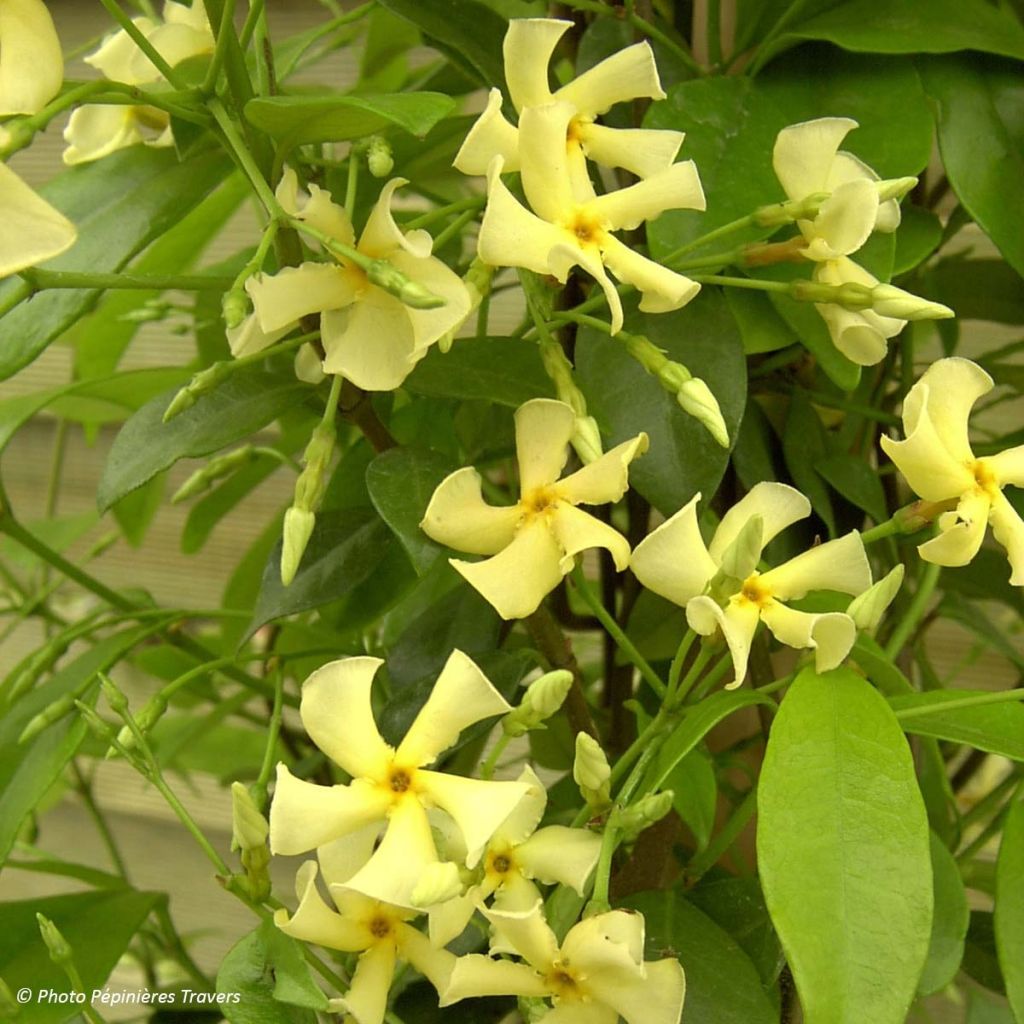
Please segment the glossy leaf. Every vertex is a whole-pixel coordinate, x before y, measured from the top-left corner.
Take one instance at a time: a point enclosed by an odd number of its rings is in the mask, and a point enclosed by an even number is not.
[[[893,270],[893,276],[902,274],[916,267],[931,255],[942,241],[942,224],[934,213],[919,207],[905,204],[902,210],[901,222],[895,237],[896,246]]]
[[[1005,981],[996,947],[994,916],[991,911],[972,910],[965,948],[965,953],[962,965],[965,974],[994,992],[1005,992]]]
[[[666,780],[663,788],[673,791],[673,808],[693,833],[699,849],[704,849],[709,841],[714,824],[717,799],[717,787],[714,768],[709,758],[702,751],[694,749],[678,762]]]
[[[782,437],[782,445],[786,466],[795,486],[808,497],[814,511],[825,524],[831,537],[836,537],[836,522],[831,496],[827,487],[815,467],[828,456],[828,439],[818,414],[805,392],[795,388],[792,393],[785,427]]]
[[[1020,899],[1024,890],[1024,802],[1017,798],[1007,815],[1000,846],[996,875],[996,894],[994,920],[997,949],[1006,985],[1006,993],[1017,1020],[1024,1019],[1024,902]]]
[[[940,261],[925,273],[920,291],[928,297],[938,297],[953,309],[959,319],[977,319],[1009,324],[1024,324],[1024,286],[1020,274],[1001,260],[952,258]]]
[[[934,898],[934,912],[928,957],[918,987],[920,994],[932,994],[946,987],[958,972],[963,955],[970,914],[965,890],[959,867],[946,845],[932,832],[930,846],[933,874]]]
[[[861,458],[851,455],[832,455],[814,462],[814,469],[821,476],[841,495],[860,509],[868,513],[877,524],[889,519],[884,492],[876,471]]]
[[[778,314],[767,295],[757,291],[738,288],[725,289],[726,298],[740,331],[745,352],[750,355],[776,351],[793,344],[798,340],[796,333]]]
[[[905,732],[971,745],[977,749],[998,754],[1024,762],[1024,704],[1018,702],[984,703],[985,691],[947,689],[891,697],[889,701]],[[943,705],[957,701],[957,706],[944,712]],[[981,697],[982,701],[975,705],[961,703]]]
[[[846,668],[820,676],[806,668],[790,688],[772,726],[758,792],[758,860],[765,897],[795,977],[807,1024],[903,1023],[928,953],[933,901],[928,826],[909,748],[891,709],[869,683]]]

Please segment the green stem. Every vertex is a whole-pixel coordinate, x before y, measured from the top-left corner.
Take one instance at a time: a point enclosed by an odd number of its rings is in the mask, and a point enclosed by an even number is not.
[[[903,533],[901,525],[895,516],[876,526],[871,529],[861,533],[862,544],[867,545],[886,538]]]
[[[753,290],[784,293],[790,292],[790,282],[772,281],[761,279],[715,275],[690,275],[696,281],[703,283]]]
[[[935,590],[942,566],[926,562],[916,590],[904,617],[896,626],[885,647],[885,653],[890,660],[894,659],[911,637],[925,613],[929,602]]]
[[[116,0],[99,0],[106,9],[161,74],[174,88],[184,90],[188,85],[182,81],[163,57],[149,41],[128,15],[122,10]]]
[[[403,224],[403,229],[407,231],[426,227],[439,219],[443,219],[452,214],[461,212],[468,209],[478,210],[485,204],[486,200],[484,196],[472,196],[458,200],[446,205],[432,209]]]
[[[684,663],[693,644],[697,638],[697,633],[689,626],[684,634],[670,667],[668,679],[667,695],[669,700],[673,698],[681,676]]]
[[[733,844],[752,817],[756,810],[757,785],[749,790],[724,826],[703,851],[697,854],[688,864],[685,870],[688,885],[693,885],[716,863]]]
[[[481,766],[480,771],[481,778],[489,781],[492,777],[499,758],[507,747],[511,738],[508,734],[502,733],[497,739],[488,756]]]
[[[1024,688],[1016,688],[1008,690],[980,693],[976,696],[968,697],[926,705],[901,709],[895,712],[897,718],[902,721],[955,710],[962,708],[980,706],[1024,700]]]
[[[56,271],[33,268],[19,272],[33,291],[59,289],[89,289],[215,291],[223,291],[231,287],[233,282],[230,278],[207,275],[139,275],[107,273]]]
[[[737,231],[756,225],[755,214],[751,213],[728,223],[678,247],[659,261],[665,265],[670,266],[683,255]]]
[[[230,150],[239,167],[248,179],[269,217],[291,223],[292,219],[285,214],[233,121],[220,100],[212,97],[208,104],[210,112],[219,127]]]
[[[713,68],[718,68],[722,62],[721,27],[721,0],[708,0],[707,9],[706,37],[707,41],[709,61]]]
[[[265,795],[273,768],[278,739],[282,722],[284,698],[284,668],[279,664],[275,669],[273,704],[268,728],[266,744],[259,774],[254,787],[262,799],[257,801],[261,811],[265,809]]]
[[[346,189],[344,208],[350,222],[354,220],[354,216],[357,194],[360,164],[360,156],[354,151],[350,151],[348,158]]]
[[[239,42],[243,51],[247,48],[254,35],[257,25],[265,10],[265,0],[250,0],[249,5],[249,9],[239,37]]]
[[[22,302],[29,298],[33,293],[33,287],[25,280],[21,278],[14,281],[6,290],[6,294],[0,298],[0,319]]]
[[[129,877],[126,865],[107,822],[94,797],[91,781],[85,777],[77,761],[73,759],[71,765],[75,780],[75,788],[82,800],[106,849],[111,862],[117,874],[128,881]]]
[[[689,703],[697,703],[707,695],[711,688],[721,680],[733,663],[730,654],[727,650],[720,658],[718,662],[702,680],[692,693]]]
[[[279,221],[271,219],[265,226],[259,243],[252,257],[235,279],[231,286],[233,290],[243,288],[248,278],[261,271],[265,262],[270,249],[273,244],[280,226]]]
[[[230,39],[233,33],[233,23],[235,4],[235,0],[224,0],[220,21],[217,27],[217,41],[214,55],[202,85],[202,92],[209,95],[215,93],[217,81],[223,67]]]
[[[706,644],[702,644],[697,656],[686,675],[679,684],[674,694],[673,700],[674,706],[680,704],[700,677],[701,674],[713,656],[712,648]]]
[[[787,675],[755,688],[757,693],[766,694],[772,694],[781,690],[792,683],[795,677],[795,673],[791,673]]]
[[[474,221],[477,215],[477,209],[470,209],[463,212],[438,234],[434,240],[433,247],[435,252],[445,245],[450,239],[462,231],[465,226]]]

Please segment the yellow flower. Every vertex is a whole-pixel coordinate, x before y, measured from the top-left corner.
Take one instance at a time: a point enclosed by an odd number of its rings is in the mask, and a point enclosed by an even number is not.
[[[0,116],[38,113],[59,91],[63,81],[63,56],[52,18],[42,0],[4,0],[0,5]]]
[[[432,539],[460,551],[493,557],[474,563],[451,559],[456,570],[495,607],[503,619],[523,618],[535,611],[546,594],[571,570],[577,553],[592,547],[606,547],[620,572],[629,562],[629,544],[617,531],[576,507],[581,504],[602,504],[619,500],[628,486],[628,468],[632,459],[646,451],[649,442],[645,433],[621,444],[563,480],[558,478],[567,460],[569,442],[575,426],[575,413],[566,403],[539,398],[523,404],[515,414],[516,440],[520,482],[520,500],[515,506],[495,507],[483,502],[480,476],[471,466],[450,474],[435,490],[420,526]]]
[[[4,164],[0,164],[0,224],[4,225],[0,237],[0,279],[58,255],[72,246],[78,236],[74,225],[58,211],[34,192],[17,174]]]
[[[296,779],[284,764],[278,765],[277,784],[270,813],[270,843],[273,854],[298,854],[317,848],[326,873],[370,898],[412,908],[411,896],[424,869],[439,860],[427,814],[430,807],[446,812],[462,835],[470,867],[477,863],[487,842],[528,789],[523,783],[475,780],[424,769],[457,740],[463,728],[511,709],[468,656],[457,650],[451,654],[428,699],[396,750],[380,736],[372,714],[370,695],[373,678],[383,661],[365,656],[334,661],[314,672],[303,685],[300,713],[304,727],[316,745],[353,778],[348,785],[322,786]],[[375,850],[374,843],[382,825],[385,835]]]
[[[555,47],[573,22],[553,19],[515,19],[511,21],[503,44],[505,75],[512,101],[519,115],[528,107],[563,101],[574,108],[564,136],[569,162],[579,169],[587,158],[605,166],[622,168],[644,178],[670,167],[685,137],[681,132],[644,129],[621,129],[597,124],[595,119],[616,104],[640,98],[665,99],[651,47],[647,42],[636,43],[610,56],[552,93],[548,84],[548,69]],[[474,124],[455,159],[454,166],[465,174],[485,174],[494,155],[502,155],[506,172],[519,170],[519,132],[501,114],[502,93],[492,88],[485,110]]]
[[[441,992],[446,987],[456,957],[445,950],[434,947],[428,938],[408,923],[417,914],[365,896],[333,881],[325,870],[325,875],[336,911],[323,900],[316,887],[317,863],[310,860],[300,868],[296,877],[297,911],[291,916],[282,908],[275,912],[274,921],[282,931],[296,939],[343,952],[360,953],[348,992],[341,998],[329,1001],[331,1012],[347,1014],[359,1024],[382,1024],[387,1007],[387,1001],[396,963],[400,960],[407,962],[423,975]]]
[[[980,366],[966,359],[953,357],[934,362],[906,395],[902,414],[906,439],[898,442],[884,436],[880,443],[915,493],[928,502],[956,502],[956,508],[938,517],[940,535],[917,547],[923,559],[944,566],[968,565],[982,545],[987,523],[991,523],[996,540],[1006,549],[1012,572],[1010,584],[1024,586],[1024,523],[1003,493],[1004,486],[1024,487],[1024,444],[989,457],[975,457],[969,441],[969,414],[974,403],[993,388],[993,380]]]
[[[859,533],[855,532],[812,548],[779,566],[760,573],[757,568],[764,548],[781,530],[811,514],[810,502],[787,484],[759,483],[724,516],[709,546],[705,546],[696,517],[699,494],[636,547],[630,566],[645,587],[686,609],[688,624],[697,632],[708,636],[720,630],[729,647],[735,671],[734,688],[745,678],[751,642],[761,620],[782,644],[799,649],[814,649],[817,671],[822,672],[835,667],[846,657],[857,635],[853,619],[843,612],[811,613],[789,608],[786,603],[816,590],[831,590],[857,596],[871,586],[871,572]]]
[[[326,354],[322,368],[327,374],[340,374],[365,390],[384,391],[398,388],[430,346],[459,324],[470,311],[471,297],[461,278],[431,254],[432,240],[426,230],[403,232],[394,220],[390,208],[394,191],[406,181],[395,177],[384,186],[359,239],[357,251],[372,259],[385,259],[409,278],[444,299],[445,305],[431,309],[414,309],[383,288],[370,282],[364,270],[339,258],[334,263],[309,262],[268,275],[256,274],[245,283],[256,313],[227,334],[236,357],[261,350],[295,326],[303,316],[320,313],[321,337]],[[276,192],[283,209],[333,239],[351,247],[355,243],[353,227],[344,209],[331,201],[328,193],[311,184],[308,195],[299,192],[296,173],[288,168]]]
[[[526,913],[481,910],[495,928],[501,952],[514,952],[527,963],[498,960],[477,953],[457,958],[440,1002],[443,1008],[467,997],[503,994],[552,999],[556,1004],[535,1024],[616,1024],[620,1016],[629,1024],[679,1024],[685,996],[685,978],[682,966],[674,959],[644,961],[644,920],[639,913],[617,910],[587,918],[570,929],[561,945],[544,919],[539,902]]]

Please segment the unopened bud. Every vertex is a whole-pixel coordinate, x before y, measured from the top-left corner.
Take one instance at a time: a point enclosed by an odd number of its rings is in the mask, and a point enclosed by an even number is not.
[[[239,327],[249,314],[249,300],[243,287],[234,287],[225,293],[222,300],[222,314],[227,328],[232,329]]]
[[[254,457],[254,449],[252,445],[246,445],[213,459],[204,466],[192,473],[170,499],[172,504],[177,504],[209,489],[216,480],[229,474],[239,467],[251,461]]]
[[[632,334],[622,331],[617,335],[624,343],[628,351],[641,365],[647,372],[658,376],[661,370],[669,361],[662,350],[657,347],[645,336]],[[669,390],[676,390],[674,387]]]
[[[233,372],[233,365],[229,362],[224,361],[216,363],[196,374],[186,386],[178,391],[165,411],[162,422],[166,423],[195,404],[199,397],[213,390]]]
[[[694,378],[686,367],[679,363],[666,359],[656,372],[659,382],[668,391],[675,394]]]
[[[35,715],[25,726],[19,736],[17,742],[22,745],[33,739],[48,727],[61,719],[74,709],[75,701],[75,696],[65,696],[57,700]]]
[[[116,742],[116,734],[110,725],[91,707],[77,699],[74,705],[90,730],[98,739],[109,746]]]
[[[851,602],[847,609],[847,613],[853,620],[858,629],[873,634],[901,587],[905,571],[903,564],[898,564],[888,574]]]
[[[464,889],[458,865],[449,861],[439,861],[428,865],[421,873],[418,881],[412,892],[410,901],[414,907],[425,908],[446,902],[461,894]]]
[[[328,485],[328,472],[336,441],[336,434],[333,425],[321,423],[314,428],[303,456],[304,467],[296,482],[293,504],[298,508],[315,513],[319,508]]]
[[[720,561],[720,568],[727,575],[739,580],[745,580],[756,568],[760,559],[764,544],[764,522],[762,514],[755,514],[748,519],[732,542],[726,549]]]
[[[940,515],[956,506],[958,499],[951,499],[940,502],[931,502],[921,499],[899,509],[894,513],[893,518],[898,526],[900,534],[913,534],[934,522]]]
[[[18,118],[5,122],[0,128],[0,158],[4,163],[13,154],[31,144],[35,134],[35,129],[25,123],[26,119]]]
[[[573,433],[570,442],[582,462],[588,464],[597,460],[603,455],[602,442],[599,429],[595,419],[591,416],[576,416]]]
[[[829,192],[816,192],[802,199],[792,199],[784,203],[773,203],[768,206],[762,206],[754,211],[754,223],[763,228],[775,228],[801,220],[814,220],[822,203],[829,197]]]
[[[573,776],[586,802],[597,811],[608,806],[610,802],[610,782],[611,770],[605,754],[598,742],[587,733],[581,732],[576,735]]]
[[[315,526],[315,513],[292,506],[286,511],[284,519],[281,564],[281,579],[284,586],[290,585],[296,574],[306,547]]]
[[[232,850],[247,850],[264,847],[269,833],[269,825],[246,786],[240,782],[236,781],[231,784],[232,810]]]
[[[366,158],[368,167],[372,176],[379,178],[387,177],[393,169],[394,163],[391,148],[385,139],[375,134],[368,141]]]
[[[101,688],[107,703],[114,712],[120,715],[126,714],[128,710],[128,701],[126,696],[108,676],[102,673],[99,673]]]
[[[463,277],[463,281],[470,294],[472,310],[477,307],[485,294],[490,291],[491,284],[495,270],[493,266],[485,263],[476,256]]]
[[[911,176],[892,179],[886,179],[876,182],[880,203],[894,199],[899,200],[909,193],[918,183],[918,178]]]
[[[445,305],[445,300],[414,280],[409,278],[386,259],[379,259],[372,262],[367,271],[367,277],[370,282],[382,288],[398,298],[404,303],[415,309],[429,309],[438,308]]]
[[[879,284],[872,289],[871,293],[873,310],[880,315],[911,321],[917,320],[953,318],[955,314],[949,307],[914,295],[890,284]]]
[[[681,387],[677,394],[677,401],[684,411],[696,419],[708,430],[715,442],[724,448],[728,448],[730,442],[727,428],[718,401],[706,383],[701,378],[692,378]]]
[[[668,814],[673,805],[673,793],[669,790],[646,795],[636,803],[620,811],[616,816],[615,823],[620,831],[624,842],[631,842],[642,832]]]
[[[36,918],[41,936],[48,950],[50,958],[55,964],[64,965],[72,962],[72,949],[56,925],[41,913],[36,913]]]
[[[168,701],[162,693],[157,693],[150,700],[135,716],[135,723],[137,728],[143,735],[147,734],[160,719],[168,708]],[[110,759],[118,755],[122,750],[127,752],[134,749],[136,745],[135,732],[125,724],[117,735],[117,745],[111,745],[106,754],[106,758]]]
[[[527,688],[519,705],[506,715],[502,722],[503,731],[510,736],[520,736],[532,729],[538,728],[542,723],[556,713],[562,705],[572,685],[573,675],[569,670],[555,670],[540,677]]]

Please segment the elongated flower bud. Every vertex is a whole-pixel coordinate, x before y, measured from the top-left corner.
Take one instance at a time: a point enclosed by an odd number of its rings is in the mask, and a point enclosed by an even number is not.
[[[527,688],[519,705],[506,715],[502,721],[503,731],[510,736],[520,736],[533,729],[540,727],[544,721],[557,712],[562,705],[572,684],[573,676],[571,672],[566,670],[555,670],[540,677]]]
[[[894,199],[899,200],[909,193],[918,183],[918,178],[911,176],[892,179],[884,179],[876,182],[880,203]]]
[[[281,582],[286,586],[290,585],[296,575],[303,555],[315,525],[315,514],[309,510],[297,508],[293,506],[286,511],[284,519],[281,564]]]
[[[246,850],[265,846],[269,832],[269,824],[257,806],[247,787],[240,782],[236,781],[231,784],[232,808],[232,850]]]
[[[233,363],[225,361],[215,363],[195,375],[185,387],[178,391],[165,411],[163,418],[165,424],[195,404],[199,397],[214,390],[233,372]]]
[[[433,309],[446,305],[446,300],[432,292],[418,282],[408,277],[387,260],[380,259],[373,261],[366,273],[370,282],[384,289],[407,305],[415,309]]]
[[[876,630],[889,606],[895,598],[902,584],[905,572],[904,564],[898,564],[884,577],[853,600],[847,608],[847,613],[854,621],[858,629],[871,633]]]
[[[701,378],[692,378],[683,384],[677,394],[677,401],[684,411],[696,419],[708,430],[715,442],[724,448],[729,448],[729,434],[718,401],[706,383]]]
[[[75,708],[75,695],[70,695],[58,699],[31,718],[20,734],[17,743],[22,744],[27,743],[51,725],[63,718]]]
[[[41,913],[36,913],[36,918],[41,936],[52,960],[55,964],[64,965],[72,962],[72,949],[63,935],[53,922]]]
[[[919,297],[889,284],[880,284],[871,289],[872,308],[880,315],[907,320],[943,319],[955,317],[954,311],[942,304]]]
[[[631,842],[642,832],[666,816],[673,807],[673,793],[669,790],[646,795],[636,803],[620,811],[615,817],[615,823],[619,829],[624,842]]]
[[[390,145],[383,137],[374,134],[368,141],[366,158],[368,168],[372,176],[376,178],[384,178],[390,175],[394,166],[394,161]]]
[[[220,478],[228,475],[255,458],[253,445],[245,445],[228,453],[213,458],[203,467],[191,474],[171,498],[171,503],[176,504],[206,491]]]
[[[596,420],[591,416],[577,416],[570,442],[582,462],[588,464],[600,458],[603,453],[602,441]]]
[[[605,754],[598,742],[588,734],[581,732],[576,737],[573,776],[587,804],[596,810],[605,809],[610,803],[610,782],[611,770]]]

